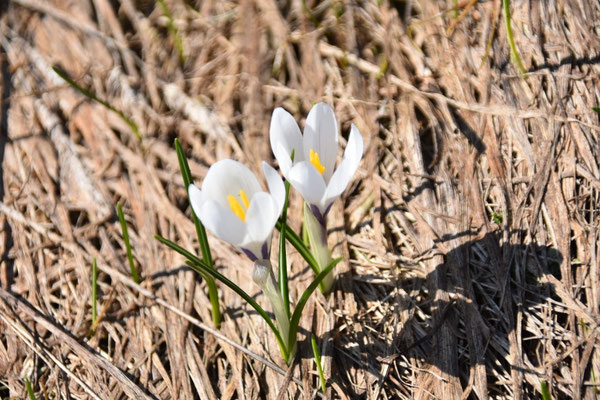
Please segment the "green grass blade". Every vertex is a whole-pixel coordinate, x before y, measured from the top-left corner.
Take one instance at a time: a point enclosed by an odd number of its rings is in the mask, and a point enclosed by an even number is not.
[[[318,264],[316,260],[310,251],[299,236],[291,229],[285,229],[285,237],[296,250],[301,254],[304,259],[315,273],[317,275],[320,271]],[[276,224],[276,228],[281,232],[281,218]]]
[[[135,283],[140,283],[140,277],[137,269],[134,263],[130,241],[127,226],[122,209],[120,201],[117,205],[117,210],[122,230],[123,237],[126,247],[126,251],[129,264],[130,268],[131,276]]]
[[[600,116],[600,107],[592,107],[592,110],[599,114]]]
[[[321,25],[320,22],[313,13],[311,9],[309,7],[306,0],[302,0],[301,2],[302,6],[302,10],[305,16],[315,27],[319,27]]]
[[[36,398],[30,382],[28,378],[25,378],[26,391],[27,391],[29,399],[32,400],[36,400]]]
[[[311,295],[321,282],[327,275],[339,262],[343,258],[339,257],[331,262],[326,268],[321,271],[303,293],[299,299],[291,318],[290,323],[289,338],[288,342],[290,348],[294,348],[297,332],[302,311]]]
[[[182,38],[175,24],[174,25],[174,20],[169,8],[164,0],[158,0],[162,12],[167,18],[167,27],[169,31],[173,37],[176,50],[178,54],[180,65],[183,66],[186,60]]]
[[[212,256],[205,229],[201,222],[192,210],[192,215],[196,230],[203,262],[213,269],[214,267],[214,262]],[[219,327],[221,322],[221,315],[217,288],[214,280],[211,275],[204,276],[204,277],[207,284],[211,306],[213,322],[216,327]],[[180,169],[187,194],[189,185],[193,183],[193,181],[190,168],[178,138],[174,142]]]
[[[323,391],[324,394],[326,390],[326,382],[323,371],[320,354],[319,351],[315,335],[313,333],[311,336],[311,341],[313,352],[314,357],[320,381],[322,391]]]
[[[287,270],[286,243],[285,234],[287,230],[287,216],[288,200],[290,187],[290,183],[286,181],[285,184],[285,197],[281,220],[281,224],[279,246],[279,280],[280,292],[282,296],[286,312],[289,320],[291,315],[290,311],[289,296],[289,292]]]
[[[92,324],[96,323],[97,317],[97,274],[98,276],[97,269],[97,262],[96,257],[93,258],[92,269],[92,311],[91,309],[92,315]]]
[[[266,312],[251,296],[226,277],[207,265],[194,255],[179,245],[159,235],[153,235],[159,241],[185,257],[188,261],[187,265],[199,273],[211,275],[214,278],[220,281],[234,291],[256,310],[260,316],[264,319],[275,335],[285,360],[287,363],[289,356],[289,350],[287,349],[278,329]]]
[[[382,79],[385,75],[389,68],[389,63],[385,53],[380,54],[379,70],[376,75],[376,79],[378,80]]]
[[[503,5],[505,26],[507,31],[507,36],[509,43],[511,54],[511,58],[516,65],[518,69],[521,74],[525,74],[526,70],[523,65],[517,48],[514,39],[511,24],[510,0],[503,0]]]
[[[128,125],[135,135],[138,141],[142,142],[142,137],[139,131],[137,124],[131,119],[122,111],[118,109],[111,104],[104,100],[99,98],[92,92],[80,86],[57,67],[53,66],[52,69],[64,80],[72,87],[86,97],[97,102],[115,113]]]
[[[541,384],[541,395],[543,400],[552,400],[552,398],[546,381],[542,381]]]
[[[459,17],[458,6],[458,0],[452,0],[452,6],[453,12],[452,14],[454,19],[456,19]]]
[[[196,228],[198,238],[203,261],[211,267],[214,265],[205,229],[198,217],[192,211],[193,218]],[[175,139],[175,146],[178,158],[180,169],[187,193],[189,185],[193,183],[193,181],[190,168],[180,143],[178,139]]]

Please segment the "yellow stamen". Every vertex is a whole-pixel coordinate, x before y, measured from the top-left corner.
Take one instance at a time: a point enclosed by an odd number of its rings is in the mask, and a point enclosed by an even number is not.
[[[245,212],[240,203],[233,195],[228,195],[227,197],[230,207],[234,214],[244,222],[245,222],[246,215]],[[244,200],[245,199],[245,195],[244,194],[243,199]],[[245,203],[248,202],[246,198]],[[243,193],[243,191],[240,192]]]
[[[249,202],[245,193],[243,190],[240,190],[240,196],[243,202],[245,209],[248,209],[249,207]]]
[[[322,175],[325,169],[325,167],[321,164],[318,153],[316,152],[312,149],[310,149],[309,155],[309,159],[310,163],[314,165],[318,172]]]

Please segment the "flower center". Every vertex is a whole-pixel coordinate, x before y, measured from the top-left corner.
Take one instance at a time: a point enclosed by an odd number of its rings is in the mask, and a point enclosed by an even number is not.
[[[246,211],[249,206],[249,202],[245,193],[244,190],[239,190],[239,196],[243,203],[243,208],[242,206],[237,198],[233,195],[228,195],[227,198],[231,209],[236,216],[245,223],[246,215]]]
[[[325,167],[321,164],[318,153],[312,149],[310,149],[309,155],[309,159],[310,163],[314,166],[322,176],[325,169]]]

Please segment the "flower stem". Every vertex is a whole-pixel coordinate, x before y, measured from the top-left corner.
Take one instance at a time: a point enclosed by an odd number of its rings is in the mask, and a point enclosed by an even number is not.
[[[282,354],[288,354],[288,361],[293,358],[294,349],[290,349],[289,335],[290,323],[290,318],[286,310],[284,300],[279,290],[279,288],[272,271],[270,260],[257,260],[254,265],[253,279],[270,301],[272,306],[279,330],[283,338],[286,349],[281,349]]]
[[[309,266],[317,275],[319,272],[319,267],[314,257],[303,240],[298,234],[288,227],[285,231],[284,235],[286,239],[300,254],[309,265]],[[276,224],[276,228],[281,231],[281,218]]]
[[[327,267],[332,261],[331,254],[327,242],[327,231],[326,226],[322,225],[316,218],[310,209],[310,208],[305,201],[303,211],[304,223],[308,237],[311,251],[314,256],[321,271]],[[320,285],[321,292],[325,294],[329,292],[333,286],[334,276],[333,275],[333,271],[325,277]]]

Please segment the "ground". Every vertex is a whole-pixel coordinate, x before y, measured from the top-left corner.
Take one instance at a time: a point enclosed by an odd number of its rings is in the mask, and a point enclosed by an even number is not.
[[[600,161],[599,114],[600,5],[599,1],[511,1],[509,20],[502,1],[286,0],[199,1],[193,0],[10,0],[0,3],[0,164],[0,398],[26,398],[26,380],[37,398],[116,399],[310,399],[518,399],[541,398],[544,385],[552,399],[597,399],[599,388]],[[220,327],[213,326],[205,281],[185,266],[184,259],[154,239],[156,233],[199,253],[194,224],[173,144],[178,137],[190,164],[193,179],[200,184],[211,164],[226,157],[242,161],[260,177],[262,159],[276,167],[268,139],[271,114],[276,107],[285,107],[303,127],[309,109],[320,100],[333,106],[340,126],[340,160],[353,122],[364,137],[364,156],[354,179],[329,214],[329,244],[343,260],[336,268],[336,282],[332,294],[314,293],[300,321],[298,355],[290,368],[281,358],[274,337],[262,319],[225,285],[218,285],[224,319]],[[208,234],[217,268],[269,310],[268,302],[252,282],[252,263],[236,249]],[[290,245],[290,295],[293,305],[314,274]],[[116,205],[122,203],[141,283],[132,281]],[[327,390],[321,394],[309,339],[314,332],[322,354]],[[300,232],[302,199],[292,190],[289,214],[291,228]],[[98,322],[91,321],[93,258],[98,264]],[[60,77],[55,69],[87,92],[86,96]],[[522,71],[511,49],[511,39],[521,59]]]

